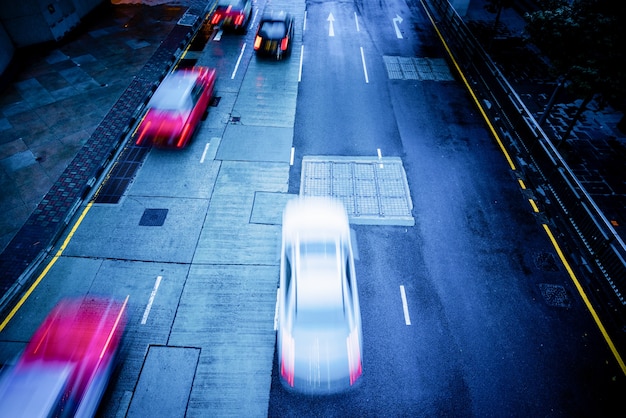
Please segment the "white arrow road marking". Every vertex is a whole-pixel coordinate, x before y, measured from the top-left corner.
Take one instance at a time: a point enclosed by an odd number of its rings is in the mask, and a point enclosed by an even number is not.
[[[394,26],[397,38],[400,39],[404,38],[403,37],[401,33],[398,25],[401,23],[402,23],[403,19],[397,14],[395,18],[392,19]]]
[[[334,28],[333,26],[334,18],[331,12],[329,15],[327,19],[328,22],[329,20],[329,37],[334,37]]]

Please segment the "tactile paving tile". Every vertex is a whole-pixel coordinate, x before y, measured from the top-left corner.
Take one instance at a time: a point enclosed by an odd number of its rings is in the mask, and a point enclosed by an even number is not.
[[[400,158],[394,157],[352,157],[330,156],[304,156],[302,166],[300,196],[328,196],[341,200],[346,208],[351,222],[357,224],[372,224],[414,226],[415,222],[412,216],[412,203],[405,171]]]

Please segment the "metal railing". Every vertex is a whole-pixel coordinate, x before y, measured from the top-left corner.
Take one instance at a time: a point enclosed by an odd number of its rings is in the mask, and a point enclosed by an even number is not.
[[[432,16],[450,51],[477,97],[484,103],[483,110],[498,133],[508,152],[519,162],[525,176],[536,190],[540,190],[546,195],[545,203],[551,214],[559,217],[577,237],[585,260],[591,260],[595,271],[602,275],[622,305],[626,305],[626,246],[619,235],[570,168],[518,95],[447,0],[421,0]]]

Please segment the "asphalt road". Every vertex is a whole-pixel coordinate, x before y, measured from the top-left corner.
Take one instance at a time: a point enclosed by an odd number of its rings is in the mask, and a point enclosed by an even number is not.
[[[454,77],[426,80],[389,78],[388,57],[444,59],[444,54],[423,12],[401,1],[371,2],[306,2],[272,1],[271,6],[289,8],[297,18],[293,55],[283,63],[256,59],[252,51],[253,28],[245,35],[225,34],[208,42],[196,63],[218,68],[217,107],[212,107],[191,144],[181,152],[151,150],[119,205],[96,204],[81,208],[66,234],[67,244],[20,310],[0,335],[1,363],[11,363],[53,305],[62,297],[90,294],[130,295],[130,317],[122,359],[100,409],[101,416],[466,416],[623,416],[624,376],[545,233],[541,221],[472,104],[464,86]],[[280,210],[299,191],[303,156],[401,157],[413,205],[414,225],[353,224],[359,256],[356,265],[363,322],[364,373],[357,388],[345,394],[324,398],[298,396],[285,392],[277,379],[274,322],[280,241]],[[145,209],[164,209],[166,215],[162,226],[140,226]],[[257,11],[266,7],[264,0],[255,2]]]

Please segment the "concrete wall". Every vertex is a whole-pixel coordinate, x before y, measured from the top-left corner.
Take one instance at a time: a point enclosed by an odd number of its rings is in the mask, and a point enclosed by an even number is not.
[[[4,73],[10,62],[13,56],[14,52],[14,47],[6,31],[0,21],[0,74]]]
[[[79,24],[82,18],[104,0],[0,0],[0,22],[4,27],[14,46],[18,48],[50,41],[60,40]]]
[[[0,76],[3,75],[14,55],[16,49],[46,42],[60,40],[78,25],[83,17],[96,8],[104,0],[0,0]]]

